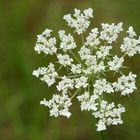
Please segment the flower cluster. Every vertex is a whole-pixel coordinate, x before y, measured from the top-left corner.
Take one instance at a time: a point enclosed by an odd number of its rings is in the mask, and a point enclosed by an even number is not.
[[[74,28],[75,30],[82,39],[82,43],[77,45],[75,40],[73,36],[69,33],[68,34],[63,30],[58,31],[59,40],[56,42],[56,38],[51,36],[52,30],[46,29],[42,34],[37,36],[37,42],[35,48],[35,50],[39,55],[42,51],[46,56],[48,55],[57,56],[54,58],[58,59],[54,62],[50,62],[47,67],[41,67],[33,71],[33,75],[46,83],[48,87],[52,86],[55,87],[55,93],[50,100],[46,99],[43,100],[39,103],[46,106],[50,109],[50,116],[65,116],[68,118],[71,116],[70,107],[72,104],[72,100],[76,97],[80,104],[81,111],[90,111],[92,115],[97,121],[96,125],[98,131],[106,130],[108,125],[115,125],[124,123],[121,116],[124,111],[125,113],[125,108],[121,105],[113,102],[109,103],[105,98],[107,94],[111,96],[115,93],[125,96],[131,94],[137,89],[135,83],[136,75],[131,72],[127,74],[125,70],[124,62],[127,56],[130,57],[140,53],[140,36],[137,40],[137,36],[131,25],[126,32],[126,34],[123,38],[123,42],[120,46],[121,53],[117,54],[113,53],[114,44],[113,43],[117,44],[119,35],[123,30],[123,22],[117,24],[113,23],[112,24],[102,23],[101,26],[101,31],[97,28],[93,28],[87,37],[85,39],[83,36],[90,24],[89,18],[93,18],[93,10],[89,8],[83,11],[83,12],[77,9],[74,10],[74,15],[69,14],[64,16],[64,18],[70,27]]]
[[[81,11],[78,9],[74,9],[75,12],[73,16],[75,17],[73,18],[72,19],[71,14],[65,15],[64,18],[70,27],[77,29],[75,31],[79,34],[81,34],[86,31],[86,30],[90,24],[89,18],[92,18],[93,16],[93,9],[89,8],[90,9],[85,9],[82,14]]]
[[[122,105],[118,104],[116,108],[114,102],[110,103],[106,102],[108,101],[102,100],[100,103],[100,107],[98,108],[101,108],[97,111],[92,113],[93,116],[99,120],[97,124],[96,123],[97,129],[97,131],[100,131],[105,130],[107,125],[111,125],[111,124],[113,125],[122,124],[123,122],[121,118],[121,114],[126,111],[125,110],[125,109]]]
[[[37,69],[39,70],[34,70],[33,73],[34,76],[39,77],[40,75],[43,77],[40,77],[40,81],[41,80],[47,83],[48,86],[50,86],[55,83],[55,77],[58,76],[58,75],[54,68],[54,64],[50,63],[48,67],[47,68],[45,67],[41,67]]]
[[[128,55],[130,57],[134,56],[135,54],[140,53],[140,37],[137,39],[135,38],[136,34],[134,31],[132,26],[130,26],[127,32],[128,34],[128,36],[123,39],[123,43],[120,48],[121,48],[121,51]]]
[[[113,23],[111,25],[106,23],[107,24],[103,23],[101,24],[102,28],[102,31],[100,33],[100,38],[110,44],[115,41],[116,41],[117,37],[118,39],[118,35],[122,30],[123,32],[122,23],[123,22],[120,23],[116,25]]]
[[[72,105],[70,98],[69,99],[68,95],[63,94],[61,95],[53,95],[52,99],[48,101],[46,101],[45,99],[39,103],[49,107],[50,109],[50,116],[53,116],[58,117],[60,115],[67,116],[65,117],[70,117],[71,115],[70,111],[69,113],[69,109],[68,107]]]
[[[51,37],[51,34],[52,30],[48,29],[46,29],[42,34],[37,36],[37,42],[35,48],[34,48],[37,53],[40,54],[42,52],[43,52],[48,55],[48,54],[52,55],[52,54],[56,53],[57,49],[55,46],[56,44],[56,38],[55,37]]]

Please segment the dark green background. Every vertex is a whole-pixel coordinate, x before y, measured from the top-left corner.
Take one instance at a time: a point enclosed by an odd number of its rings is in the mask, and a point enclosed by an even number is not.
[[[40,100],[41,100],[49,94],[54,94],[50,91],[48,92],[47,86],[34,77],[32,75],[32,71],[40,66],[44,66],[48,63],[48,59],[43,55],[37,55],[33,50],[36,40],[36,35],[42,32],[47,27],[53,29],[55,32],[64,27],[68,30],[68,28],[62,18],[64,14],[71,12],[76,8],[84,9],[90,7],[94,9],[94,18],[92,22],[92,26],[99,26],[100,23],[105,22],[124,22],[125,30],[129,25],[133,25],[137,33],[140,34],[140,0],[0,0],[0,140],[73,140],[99,140],[100,138],[95,129],[95,121],[89,112],[80,112],[79,103],[74,103],[72,108],[71,108],[73,115],[68,119],[62,117],[56,118],[49,116],[48,110],[49,109],[39,105]],[[124,124],[122,125],[110,127],[105,133],[105,140],[140,140],[140,101],[139,90],[133,94],[132,94],[130,98],[126,97],[118,98],[118,102],[122,103],[126,108],[126,112],[123,116]],[[140,90],[140,57],[138,55],[130,59],[127,58],[126,63],[130,68],[130,70],[138,75],[137,82],[137,86]]]

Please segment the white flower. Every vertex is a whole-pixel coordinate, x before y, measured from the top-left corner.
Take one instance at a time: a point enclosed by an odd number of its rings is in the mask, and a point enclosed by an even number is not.
[[[97,57],[99,58],[103,58],[104,59],[107,55],[111,54],[109,52],[112,48],[112,46],[101,46],[97,52],[96,53]]]
[[[88,75],[93,73],[94,70],[94,66],[92,66],[88,67],[88,68],[83,70],[83,73]]]
[[[131,25],[128,29],[127,33],[130,35],[128,36],[132,38],[136,36],[136,32],[135,34],[133,27]]]
[[[50,37],[51,35],[52,30],[48,29],[45,29],[42,33],[42,35],[46,37]]]
[[[71,15],[72,14],[68,14],[63,17],[66,21],[70,27],[75,28],[75,31],[79,34],[83,34],[81,33],[85,32],[88,27],[90,23],[89,18],[92,18],[93,17],[92,12],[93,14],[93,9],[89,8],[87,9],[85,9],[82,14],[81,11],[78,9],[74,9],[75,12],[73,16],[75,17],[73,19]]]
[[[86,112],[86,110],[89,111],[91,110],[96,111],[97,109],[98,102],[97,104],[96,99],[99,97],[95,94],[90,96],[88,92],[85,92],[84,94],[77,96],[77,98],[81,103],[80,107],[81,105],[81,111],[85,110]]]
[[[70,98],[69,99],[68,95],[62,94],[61,96],[59,95],[53,95],[52,99],[48,101],[47,102],[45,98],[44,100],[39,103],[46,106],[48,106],[50,109],[50,116],[54,116],[56,117],[61,116],[59,115],[66,116],[68,119],[71,115],[70,111],[69,113],[69,108],[72,104]]]
[[[76,64],[72,64],[71,66],[71,70],[73,74],[80,74],[82,71],[82,65],[80,64],[74,65]]]
[[[89,79],[87,77],[81,76],[80,78],[76,78],[75,81],[75,88],[79,89],[81,87],[86,88],[88,85],[87,80]]]
[[[109,125],[113,125],[122,124],[123,122],[121,118],[121,114],[125,112],[125,108],[122,105],[118,104],[116,108],[114,103],[115,102],[113,102],[109,104],[107,101],[103,100],[102,100],[100,104],[100,106],[99,110],[96,111],[92,113],[93,116],[99,120],[97,124],[96,125],[97,127],[97,131],[101,131],[106,130],[106,126]]]
[[[63,54],[58,54],[57,56],[59,63],[65,67],[66,66],[70,66],[71,64],[72,61],[73,63],[73,59],[69,57],[69,55],[68,54],[62,55]]]
[[[94,93],[97,94],[101,95],[103,93],[110,93],[114,92],[112,85],[108,82],[107,83],[106,79],[99,79],[101,80],[96,80],[94,85],[93,83],[94,90]]]
[[[56,38],[55,37],[51,38],[50,39],[51,34],[49,34],[53,31],[49,29],[45,29],[42,34],[37,36],[37,42],[35,47],[34,48],[35,51],[39,54],[42,52],[46,54],[46,55],[50,54],[51,55],[57,52],[57,48],[55,47],[56,43]]]
[[[86,56],[88,57],[85,57],[86,60],[85,63],[88,67],[91,66],[96,66],[97,64],[97,59],[95,55],[91,55],[90,52],[85,54],[84,56],[84,50],[83,51],[83,57],[82,57],[83,59],[85,55]],[[87,52],[88,52],[88,51],[87,50]]]
[[[99,45],[100,42],[98,36],[99,33],[98,28],[95,28],[91,30],[91,34],[90,32],[89,35],[86,39],[85,45],[88,46],[88,45],[92,47],[97,47],[95,46]]]
[[[85,15],[85,18],[90,19],[88,18],[93,18],[93,9],[89,8],[87,9],[86,9],[83,11]]]
[[[102,31],[100,33],[100,38],[103,40],[107,41],[108,44],[109,42],[109,44],[115,41],[116,41],[117,37],[118,39],[118,34],[122,31],[123,31],[122,25],[124,24],[121,22],[116,25],[114,23],[110,24],[104,23],[101,24],[102,28]]]
[[[74,84],[74,80],[72,79],[70,79],[65,76],[63,76],[62,79],[63,80],[59,82],[57,86],[56,86],[58,91],[64,91],[64,92],[68,90],[69,89],[73,89]]]
[[[81,49],[80,52],[81,60],[82,58],[86,60],[85,63],[87,66],[87,68],[82,71],[86,74],[96,73],[101,72],[105,70],[105,66],[103,61],[98,61],[96,56],[94,55],[89,54],[91,53],[89,49],[86,48],[85,51]]]
[[[97,129],[97,131],[101,131],[106,130],[106,126],[104,121],[103,120],[99,120],[97,124],[96,123]]]
[[[87,69],[85,69],[82,71],[86,74],[98,73],[101,72],[105,70],[105,66],[103,61],[100,61],[98,64],[97,61],[96,56],[91,56],[93,55],[89,56],[90,57],[86,60],[85,64],[88,66]]]
[[[44,82],[50,87],[51,85],[55,89],[57,94],[53,94],[51,99],[47,101],[46,99],[45,99],[39,103],[47,106],[50,110],[50,116],[65,116],[68,118],[72,115],[68,108],[72,105],[72,101],[76,96],[80,104],[81,111],[90,111],[94,117],[98,122],[96,123],[97,131],[102,131],[107,129],[107,126],[114,125],[122,124],[123,122],[121,116],[124,111],[125,113],[125,108],[119,104],[117,105],[113,102],[109,103],[103,99],[111,99],[105,96],[113,95],[117,92],[120,92],[121,95],[128,95],[132,93],[137,89],[135,83],[136,75],[131,72],[126,77],[125,72],[127,71],[122,71],[124,61],[127,54],[130,57],[140,53],[140,37],[136,38],[136,33],[131,25],[126,32],[127,36],[123,38],[123,42],[121,45],[117,39],[121,31],[123,31],[122,23],[115,24],[115,23],[110,24],[104,23],[101,24],[102,28],[101,30],[95,27],[91,30],[87,37],[85,35],[88,33],[82,34],[86,31],[90,24],[90,18],[93,18],[93,9],[89,8],[82,11],[78,9],[74,9],[74,15],[68,14],[63,17],[66,21],[69,26],[75,29],[78,34],[82,40],[82,45],[76,45],[77,40],[70,33],[66,34],[65,30],[59,30],[58,35],[57,33],[59,41],[56,41],[56,38],[51,36],[52,30],[46,29],[41,34],[37,36],[37,40],[35,48],[34,48],[37,53],[44,53],[47,55],[51,55],[55,54],[57,56],[51,56],[47,57],[47,61],[57,61],[54,69],[54,64],[50,63],[47,67],[41,67],[36,70],[34,70],[32,74]],[[123,54],[119,57],[110,50],[116,46],[120,46],[121,51]],[[56,42],[59,42],[59,45],[56,45]],[[121,75],[118,79],[118,77],[121,73]],[[58,46],[58,49],[55,47]]]
[[[134,73],[133,75],[131,71],[128,76],[122,75],[119,79],[118,77],[118,81],[113,83],[113,85],[116,91],[121,91],[121,94],[124,95],[130,95],[128,94],[135,92],[133,91],[137,89],[135,84],[135,80],[136,76]]]
[[[61,41],[60,46],[61,50],[62,48],[64,52],[65,52],[72,49],[76,48],[76,45],[74,39],[71,35],[72,34],[65,35],[65,31],[64,30],[60,30],[58,33]]]
[[[91,56],[91,52],[90,49],[89,49],[84,46],[82,46],[79,52],[78,50],[78,54],[79,53],[81,59],[83,59],[81,60],[87,59]]]
[[[123,40],[123,44],[121,44],[121,48],[120,46],[122,52],[123,52],[129,56],[130,57],[134,56],[135,54],[140,53],[140,36],[139,39],[137,39],[129,37],[125,37]]]
[[[55,79],[58,75],[56,71],[55,72],[54,64],[50,63],[47,68],[43,67],[41,67],[36,70],[34,70],[32,74],[37,77],[41,76],[43,77],[40,77],[40,81],[41,80],[47,83],[49,87],[50,86],[54,83],[55,83]]]
[[[108,62],[109,69],[114,71],[118,71],[122,66],[124,61],[124,58],[123,57],[119,58],[118,58],[116,54],[113,58],[113,60]]]
[[[105,70],[105,66],[103,61],[100,61],[98,65],[96,66],[95,67],[94,73],[100,72]]]

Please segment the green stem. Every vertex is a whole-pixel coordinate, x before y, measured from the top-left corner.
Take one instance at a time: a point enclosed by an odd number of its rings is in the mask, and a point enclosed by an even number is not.
[[[81,34],[81,40],[82,38],[83,47],[85,45],[84,38],[83,34]]]
[[[91,93],[90,90],[91,90],[90,87],[90,76],[88,79],[88,89],[89,95]]]
[[[73,95],[71,98],[71,101],[73,99],[80,90],[80,87]]]
[[[81,64],[81,62],[79,60],[71,50],[70,52],[73,56],[77,62]]]
[[[105,140],[104,137],[102,130],[100,133],[101,139],[101,140]]]
[[[80,74],[78,75],[72,75],[66,76],[69,78],[75,78],[81,76]],[[55,78],[61,79],[64,77],[62,76],[58,76]]]

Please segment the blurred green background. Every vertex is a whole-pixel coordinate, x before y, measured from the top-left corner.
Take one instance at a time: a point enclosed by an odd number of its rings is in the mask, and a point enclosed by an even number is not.
[[[36,40],[36,35],[42,32],[47,27],[52,29],[56,32],[64,27],[68,30],[68,28],[62,18],[64,14],[72,12],[74,8],[84,9],[90,7],[94,9],[94,18],[92,22],[93,26],[98,26],[102,22],[124,22],[124,26],[126,29],[129,25],[133,25],[137,33],[140,34],[140,0],[0,0],[0,140],[73,140],[100,140],[99,134],[96,132],[95,121],[89,112],[80,112],[79,104],[77,103],[71,108],[73,115],[68,119],[62,117],[56,118],[49,116],[48,110],[49,109],[39,105],[39,101],[51,94],[46,85],[40,82],[40,80],[32,76],[32,71],[40,66],[45,66],[49,60],[43,55],[37,55],[33,50]],[[139,90],[133,94],[132,94],[130,98],[118,98],[118,102],[120,102],[126,107],[127,111],[123,116],[124,124],[122,125],[110,127],[105,133],[106,140],[140,140],[140,101]],[[137,86],[140,90],[140,56],[137,55],[131,59],[127,59],[127,64],[132,72],[138,74],[137,82]]]

